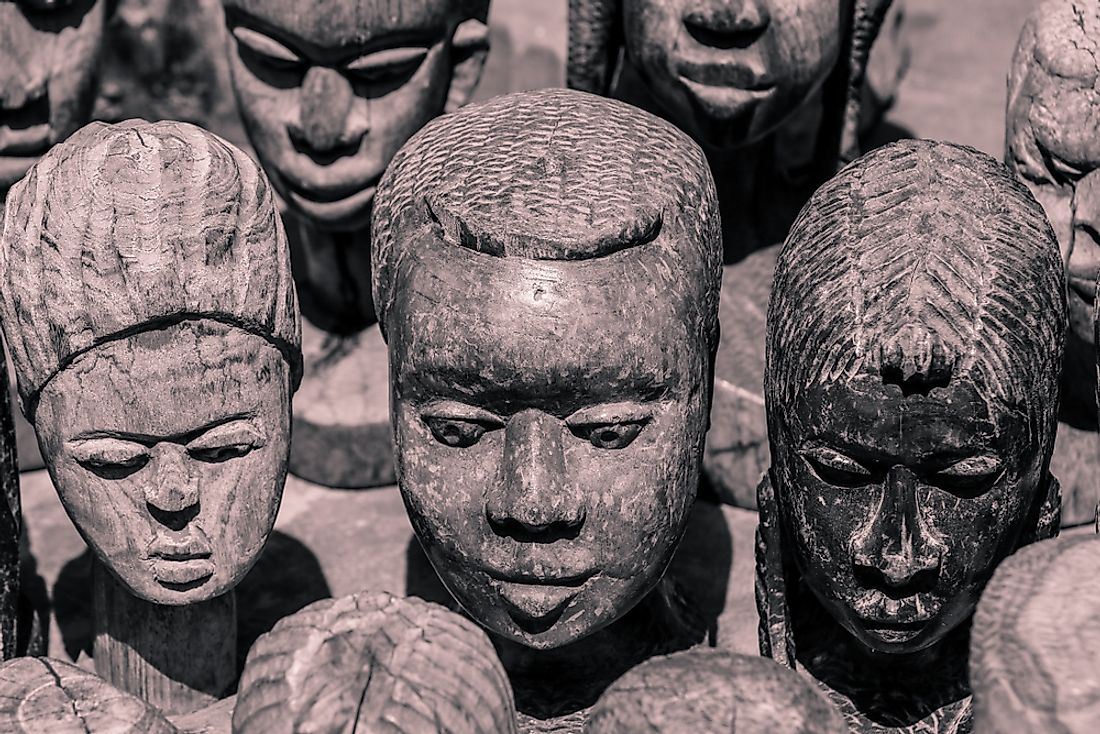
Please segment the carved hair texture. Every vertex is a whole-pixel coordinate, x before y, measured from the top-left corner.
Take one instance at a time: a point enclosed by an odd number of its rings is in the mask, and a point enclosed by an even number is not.
[[[1100,723],[1100,673],[1097,668],[1097,657],[1100,653],[1100,576],[1100,538],[1077,534],[1024,547],[1000,566],[986,588],[976,611],[971,643],[970,676],[974,692],[975,732],[1011,731],[1024,733],[1096,731]]]
[[[1066,317],[1065,284],[1057,242],[1038,202],[1001,164],[973,148],[931,141],[906,141],[883,147],[852,164],[818,190],[800,213],[779,258],[768,317],[766,391],[769,422],[778,421],[804,386],[874,373],[908,391],[925,391],[958,376],[972,381],[984,394],[1031,415],[1033,432],[1048,450],[1052,439]]]
[[[80,355],[102,343],[181,320],[213,318],[265,338],[281,351],[291,368],[292,384],[296,386],[301,376],[300,333],[297,304],[285,236],[270,186],[254,160],[213,134],[187,123],[132,120],[113,125],[91,123],[45,155],[8,195],[0,258],[0,314],[18,378],[23,411],[32,419],[38,394],[51,378]]]
[[[384,592],[366,592],[339,599],[320,601],[283,620],[257,641],[248,654],[233,715],[233,734],[356,731],[420,734],[443,732],[450,734],[507,734],[516,730],[513,697],[507,675],[485,633],[470,621],[438,605],[413,598],[398,598]]]
[[[395,273],[411,235],[430,226],[441,241],[496,257],[581,261],[636,250],[640,256],[662,259],[683,276],[684,289],[701,284],[700,319],[713,350],[717,342],[716,310],[721,271],[721,237],[714,183],[701,149],[674,126],[629,105],[577,91],[549,89],[500,97],[435,120],[414,136],[396,155],[377,190],[373,221],[372,258],[374,298],[383,327],[393,295]]]

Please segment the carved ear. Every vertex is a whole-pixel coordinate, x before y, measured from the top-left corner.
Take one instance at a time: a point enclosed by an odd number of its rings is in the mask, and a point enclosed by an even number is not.
[[[1030,527],[1025,529],[1018,547],[1055,537],[1059,534],[1061,517],[1061,491],[1059,481],[1047,471],[1043,500],[1036,509]]]
[[[567,84],[569,88],[604,96],[609,93],[622,43],[622,31],[621,0],[569,0],[568,13],[568,43]]]
[[[772,478],[770,470],[765,472],[757,489],[757,502],[759,510],[759,520],[756,533],[755,556],[755,593],[759,619],[758,636],[761,655],[789,668],[796,667],[794,642],[791,630],[784,569],[780,523]]]
[[[470,18],[459,24],[455,31],[452,43],[453,70],[451,84],[444,112],[451,113],[467,103],[477,85],[489,51],[489,32],[487,23],[480,18]]]

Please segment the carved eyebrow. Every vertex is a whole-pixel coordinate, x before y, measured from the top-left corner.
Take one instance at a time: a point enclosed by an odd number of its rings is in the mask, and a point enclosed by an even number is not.
[[[503,418],[485,409],[456,401],[445,400],[432,402],[420,410],[421,417],[471,421],[503,425],[505,422]]]
[[[66,447],[77,462],[86,462],[90,460],[100,460],[112,463],[122,462],[145,454],[148,446],[141,442],[107,436],[82,439],[76,439],[65,442]]]
[[[657,405],[625,401],[591,406],[577,410],[564,420],[569,427],[589,425],[647,422],[652,419]]]
[[[203,448],[208,446],[249,443],[257,447],[265,444],[267,437],[262,427],[254,420],[242,418],[215,425],[194,438],[187,443],[188,448]]]
[[[68,441],[70,445],[80,442],[103,439],[110,439],[122,442],[127,442],[150,447],[158,443],[165,442],[187,444],[201,436],[225,424],[253,419],[254,414],[246,412],[221,417],[188,431],[179,434],[157,435],[122,431],[102,430],[94,430],[79,434]]]

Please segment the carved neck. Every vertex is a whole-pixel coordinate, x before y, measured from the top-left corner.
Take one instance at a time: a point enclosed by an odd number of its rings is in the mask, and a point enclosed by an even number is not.
[[[721,150],[710,147],[703,141],[697,141],[704,150],[714,176],[722,220],[725,264],[736,263],[756,251],[782,242],[802,207],[816,188],[836,172],[838,142],[824,140],[821,135],[826,107],[823,92],[819,90],[803,103],[780,128],[757,142],[732,150]],[[658,104],[634,66],[625,57],[613,93],[615,97],[675,123],[676,119]]]
[[[1094,345],[1087,343],[1070,330],[1068,331],[1060,387],[1059,420],[1080,430],[1098,431],[1098,416],[1096,399],[1097,377],[1096,349]]]
[[[94,658],[96,673],[113,685],[146,701],[167,714],[188,713],[207,706],[229,693],[237,679],[236,652],[236,605],[233,591],[205,602],[183,606],[158,605],[133,597],[99,561],[93,562],[93,588],[95,629]]]
[[[551,650],[535,650],[490,634],[510,678],[515,695],[517,710],[529,717],[542,720],[569,716],[592,706],[607,687],[631,668],[651,657],[685,649],[701,642],[705,634],[704,626],[691,614],[691,606],[682,596],[674,581],[666,577],[654,591],[617,622],[567,646]]]
[[[287,211],[284,218],[292,259],[292,265],[302,316],[320,329],[332,333],[350,335],[358,332],[377,322],[371,294],[370,239],[370,226],[350,232],[333,232],[319,229],[315,224]]]

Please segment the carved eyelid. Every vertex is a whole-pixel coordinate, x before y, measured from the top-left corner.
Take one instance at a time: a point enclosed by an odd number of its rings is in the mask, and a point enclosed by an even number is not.
[[[265,445],[267,437],[262,428],[253,421],[235,420],[215,426],[186,444],[189,450],[199,450],[226,447],[236,445],[249,445],[255,448]]]
[[[303,61],[298,55],[281,43],[270,37],[255,30],[243,27],[236,27],[231,31],[237,41],[257,54],[282,61],[297,63]]]
[[[118,464],[128,462],[148,455],[148,448],[141,443],[110,437],[79,439],[67,443],[67,447],[76,461],[81,463],[92,462],[111,464]]]
[[[344,65],[345,69],[355,72],[376,71],[421,61],[427,56],[429,48],[425,47],[413,46],[384,49],[361,56]]]
[[[608,425],[649,422],[653,417],[654,411],[652,407],[641,403],[625,402],[618,402],[584,408],[574,412],[564,420],[566,425],[572,428],[593,425]]]
[[[484,409],[455,401],[440,401],[430,404],[421,410],[421,417],[425,420],[435,419],[460,421],[503,426],[505,421],[498,416]]]
[[[966,458],[936,473],[948,477],[977,477],[988,476],[1000,472],[1003,468],[1003,463],[998,457],[991,455],[981,455]]]
[[[864,476],[871,476],[872,472],[860,462],[834,449],[822,446],[815,446],[802,449],[799,453],[804,457],[816,461],[834,469]]]

